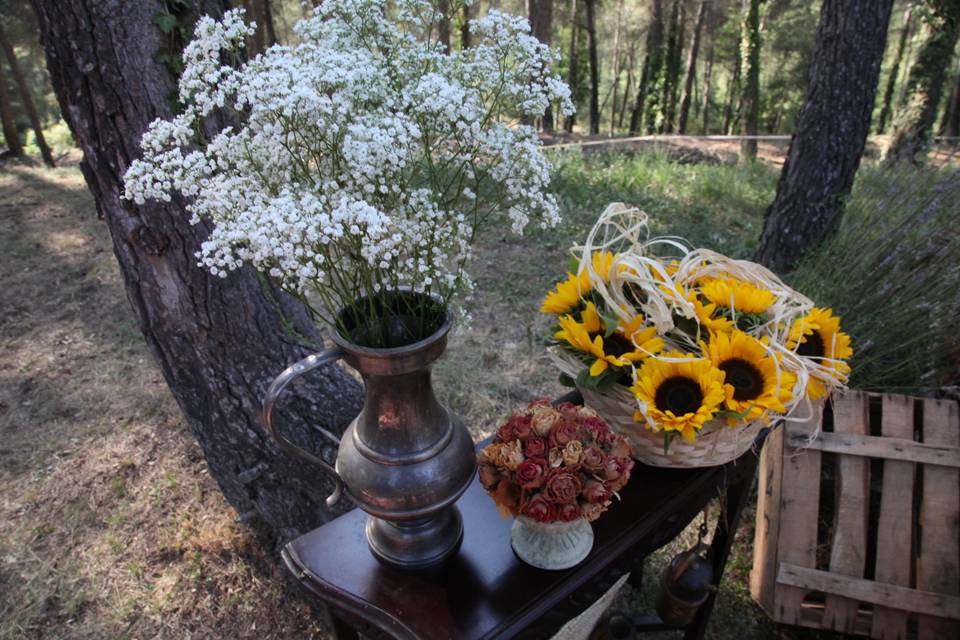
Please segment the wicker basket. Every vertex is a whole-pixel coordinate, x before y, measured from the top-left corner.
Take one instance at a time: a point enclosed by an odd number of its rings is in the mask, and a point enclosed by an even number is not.
[[[595,410],[610,426],[615,432],[624,436],[630,442],[635,459],[650,466],[684,468],[717,466],[738,458],[749,450],[758,434],[765,426],[761,421],[757,421],[736,429],[729,428],[724,422],[716,420],[709,422],[700,430],[695,443],[689,443],[681,438],[674,439],[670,445],[668,452],[664,453],[663,434],[646,428],[633,420],[637,406],[634,396],[626,387],[618,385],[609,391],[601,392],[578,387],[584,399],[585,405]],[[548,354],[562,372],[575,379],[585,365],[558,348],[550,348]]]

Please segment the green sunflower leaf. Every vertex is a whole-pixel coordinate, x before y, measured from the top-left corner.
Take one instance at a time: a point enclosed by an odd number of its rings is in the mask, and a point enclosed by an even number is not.
[[[678,433],[671,431],[666,431],[666,429],[663,433],[664,441],[664,445],[663,449],[664,455],[668,455],[669,448],[672,442],[676,437]]]
[[[561,385],[565,387],[574,388],[576,387],[576,381],[572,377],[565,373],[561,373],[558,380]]]
[[[577,274],[579,267],[579,259],[575,256],[571,256],[570,260],[568,264],[568,271],[573,274]]]

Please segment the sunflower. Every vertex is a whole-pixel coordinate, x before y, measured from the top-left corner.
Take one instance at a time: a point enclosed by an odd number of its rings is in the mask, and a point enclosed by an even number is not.
[[[621,326],[609,336],[605,336],[605,326],[594,303],[588,301],[579,322],[571,315],[562,316],[559,320],[560,330],[553,336],[558,340],[565,341],[576,350],[592,355],[595,359],[590,368],[589,374],[594,377],[599,376],[611,365],[619,367],[623,367],[643,359],[663,348],[663,342],[656,334],[655,327],[643,328],[643,317],[638,316],[625,326]]]
[[[634,415],[634,420],[639,421],[647,420],[649,429],[652,422],[654,429],[679,432],[687,442],[693,442],[699,429],[710,419],[719,408],[725,397],[723,386],[724,372],[714,367],[710,360],[679,352],[670,352],[662,355],[671,358],[684,358],[680,361],[670,361],[652,358],[647,360],[636,374],[636,383],[630,388],[642,406]]]
[[[766,420],[769,412],[784,414],[787,410],[785,404],[793,398],[792,389],[796,379],[794,375],[778,367],[778,363],[759,340],[741,331],[735,331],[712,334],[709,342],[704,348],[713,365],[725,373],[725,405],[728,410],[745,415],[740,419],[734,418],[728,419],[728,425],[733,426],[762,418]]]
[[[840,331],[840,318],[833,315],[831,309],[813,308],[808,314],[794,321],[789,332],[787,346],[800,356],[813,360],[820,366],[812,371],[807,386],[807,395],[812,400],[820,399],[828,393],[827,386],[837,382],[844,382],[850,372],[850,367],[845,361],[853,355],[850,336]]]
[[[557,284],[554,291],[548,293],[541,307],[541,312],[559,315],[568,313],[578,307],[582,296],[587,294],[592,288],[588,270],[583,269],[577,274],[568,273],[567,279]],[[611,252],[601,251],[592,253],[592,263],[593,271],[606,281],[615,256]]]
[[[733,278],[711,278],[703,283],[700,289],[703,296],[711,303],[719,307],[728,308],[740,313],[757,314],[765,312],[773,305],[775,298],[773,293],[749,283]]]

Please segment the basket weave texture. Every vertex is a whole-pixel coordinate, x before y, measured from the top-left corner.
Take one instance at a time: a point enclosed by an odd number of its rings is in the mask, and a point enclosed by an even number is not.
[[[710,421],[699,431],[695,442],[689,443],[677,436],[671,443],[668,452],[664,453],[662,432],[655,432],[632,419],[638,406],[633,395],[625,386],[617,385],[604,393],[578,386],[586,405],[596,411],[616,433],[622,435],[629,441],[635,459],[651,467],[688,468],[718,466],[738,458],[749,450],[758,434],[766,425],[759,420],[733,430],[720,420]],[[574,379],[585,365],[559,348],[549,348],[549,356],[561,371]]]

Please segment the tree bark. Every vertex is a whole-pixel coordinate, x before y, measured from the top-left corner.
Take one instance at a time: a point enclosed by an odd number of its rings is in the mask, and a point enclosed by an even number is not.
[[[449,52],[451,49],[451,32],[450,9],[449,0],[438,0],[436,7],[440,14],[440,18],[438,24],[438,41],[443,47],[444,52]]]
[[[471,47],[471,35],[469,25],[470,21],[476,17],[476,11],[479,5],[475,3],[473,4],[464,4],[462,8],[462,21],[460,26],[461,42],[461,49],[466,49]]]
[[[576,106],[578,102],[578,35],[579,25],[578,4],[578,0],[570,0],[571,30],[570,51],[568,59],[569,63],[567,82],[571,92],[571,99]],[[575,114],[571,114],[566,117],[564,124],[565,132],[572,133],[575,122]]]
[[[892,111],[892,105],[895,92],[897,78],[904,58],[904,54],[913,24],[912,6],[908,4],[904,12],[904,24],[900,34],[894,59],[888,76],[884,93],[883,101],[876,128],[876,133],[881,134],[885,131]]]
[[[639,132],[645,121],[644,117],[648,111],[647,106],[651,101],[651,89],[656,87],[661,69],[663,57],[663,29],[662,0],[651,0],[651,22],[648,29],[645,47],[644,61],[637,92],[637,97],[631,114],[630,129],[631,135]]]
[[[709,114],[711,103],[712,73],[714,58],[714,44],[711,39],[710,46],[708,50],[707,59],[704,74],[704,81],[701,112],[702,123],[701,130],[704,135],[709,135]]]
[[[613,136],[615,132],[620,70],[621,27],[623,7],[623,0],[619,0],[616,17],[615,32],[613,54],[613,69],[611,91],[612,94],[609,129],[609,135]]]
[[[940,130],[940,135],[951,137],[956,137],[960,136],[960,71],[955,76],[952,92],[946,109],[944,113],[943,120]]]
[[[869,130],[891,8],[893,0],[823,0],[815,50],[804,104],[798,117],[797,126],[780,178],[774,202],[767,212],[756,258],[762,263],[781,272],[790,269],[805,251],[820,241],[835,227],[841,215],[844,199],[850,192]]]
[[[322,501],[333,485],[321,472],[283,454],[260,425],[260,402],[272,377],[309,352],[302,344],[322,342],[304,307],[247,267],[221,279],[198,267],[195,255],[210,227],[190,224],[181,202],[136,205],[120,199],[123,173],[140,153],[139,139],[153,118],[172,116],[167,97],[176,83],[167,69],[152,59],[165,40],[150,20],[162,7],[162,0],[32,0],[39,18],[52,83],[63,114],[84,156],[81,167],[101,217],[106,221],[128,295],[144,336],[205,455],[210,472],[244,522],[260,523],[282,543],[332,517]],[[360,386],[337,366],[326,366],[292,392],[277,416],[288,436],[312,451],[322,448],[313,424],[340,431],[362,406]],[[222,16],[225,0],[201,0],[197,11]]]
[[[743,24],[741,31],[741,56],[742,70],[740,75],[742,82],[741,107],[742,133],[746,136],[756,136],[758,132],[759,109],[760,43],[760,19],[759,10],[760,0],[744,0]],[[753,161],[757,154],[757,140],[752,138],[741,140],[741,160]]]
[[[0,25],[0,46],[3,50],[9,65],[12,76],[21,98],[21,103],[34,131],[37,145],[45,164],[50,167],[56,166],[51,149],[47,144],[43,132],[43,127],[37,112],[27,83],[12,46],[1,23]]]
[[[734,113],[739,110],[735,108],[735,101],[737,96],[741,95],[740,86],[741,50],[738,44],[735,50],[733,69],[727,91],[726,101],[725,102],[721,129],[724,135],[729,135],[732,129]],[[742,39],[738,36],[738,43]]]
[[[240,0],[243,7],[246,21],[255,21],[257,25],[252,36],[249,36],[247,44],[248,52],[251,57],[263,52],[266,47],[265,36],[265,32],[259,12],[257,0]]]
[[[660,131],[664,133],[673,133],[675,123],[678,85],[681,67],[682,50],[685,16],[685,10],[681,0],[674,0],[668,37],[660,109],[663,116]]]
[[[631,39],[628,57],[627,81],[621,102],[617,123],[617,127],[622,129],[630,94],[633,88],[636,59],[636,39]]]
[[[10,100],[6,88],[5,78],[0,73],[0,122],[4,136],[8,151],[6,153],[18,157],[23,156],[24,150],[17,130],[15,124],[13,112]]]
[[[590,70],[590,83],[591,87],[590,98],[590,134],[599,134],[600,124],[599,93],[599,77],[600,73],[597,46],[595,19],[596,0],[585,0],[586,12],[586,25],[588,36],[588,51]]]
[[[699,5],[690,48],[687,61],[684,85],[680,106],[678,125],[678,132],[682,134],[686,133],[687,122],[692,99],[698,53],[699,51],[701,34],[706,15],[707,0],[701,0]]]
[[[552,41],[553,0],[528,0],[528,10],[533,36],[543,44],[550,46]],[[552,108],[549,104],[541,120],[541,127],[543,131],[550,133],[554,131],[554,121]]]
[[[259,0],[261,4],[261,13],[266,42],[268,47],[278,43],[273,16],[273,12],[271,4],[272,0]]]
[[[922,41],[907,84],[907,98],[905,107],[896,115],[892,142],[886,153],[887,163],[904,162],[921,163],[925,158],[930,141],[948,65],[960,32],[960,0],[926,0],[921,17],[923,22]]]

